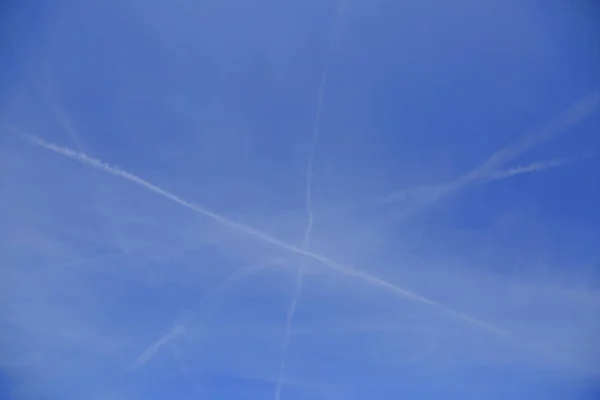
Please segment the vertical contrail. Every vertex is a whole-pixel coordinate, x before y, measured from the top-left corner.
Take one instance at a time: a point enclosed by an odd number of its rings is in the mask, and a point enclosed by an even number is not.
[[[317,107],[314,127],[313,132],[313,138],[306,171],[305,196],[305,201],[307,216],[307,224],[302,243],[304,248],[308,248],[314,219],[313,215],[312,198],[313,167],[316,149],[320,135],[320,123],[322,111],[322,106],[325,89],[327,81],[327,68],[322,76],[317,101]]]
[[[314,221],[312,202],[312,186],[313,166],[316,149],[320,133],[320,121],[322,109],[322,102],[327,80],[327,68],[321,78],[320,86],[318,94],[316,115],[313,133],[313,138],[306,171],[305,198],[305,202],[307,217],[307,223],[300,248],[310,252],[310,244],[312,229]],[[295,290],[286,317],[285,335],[284,339],[283,350],[280,366],[279,376],[274,397],[275,400],[280,400],[285,377],[286,361],[293,323],[298,301],[301,295],[303,287],[303,266],[298,266],[297,270]]]
[[[287,354],[291,337],[291,332],[295,315],[297,304],[302,291],[303,281],[303,274],[302,267],[297,267],[296,285],[291,304],[287,312],[286,319],[285,333],[282,354],[281,358],[278,378],[276,383],[276,387],[274,395],[274,400],[280,400],[285,378],[286,368]]]
[[[487,175],[482,181],[487,181],[504,179],[512,177],[517,175],[534,172],[540,172],[549,169],[564,166],[570,163],[574,162],[574,159],[557,159],[555,160],[538,162],[532,163],[528,165],[514,167],[509,169],[496,172],[492,172]]]
[[[313,167],[316,150],[320,135],[320,131],[323,102],[328,76],[330,57],[333,51],[339,21],[346,6],[342,0],[338,3],[332,31],[329,39],[327,56],[323,73],[321,77],[317,98],[317,102],[311,146],[306,170],[305,193],[305,204],[307,216],[307,222],[302,242],[300,248],[310,252],[310,242],[314,220],[312,198]],[[298,302],[303,290],[303,266],[298,266],[297,271],[295,288],[292,300],[286,316],[285,334],[278,378],[274,395],[274,400],[280,400],[286,371],[286,362],[293,323]]]
[[[594,92],[579,100],[566,110],[537,129],[528,133],[516,142],[499,150],[490,157],[481,165],[465,175],[464,179],[471,177],[476,177],[504,165],[524,153],[555,137],[564,133],[569,129],[581,121],[590,114],[597,110],[600,99],[600,92]]]

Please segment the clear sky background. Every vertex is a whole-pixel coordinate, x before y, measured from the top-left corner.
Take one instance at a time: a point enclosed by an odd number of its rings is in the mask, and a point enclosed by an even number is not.
[[[207,0],[4,2],[0,25],[0,399],[274,399],[597,399],[600,394],[600,71],[600,9],[596,1],[388,0],[275,1]]]

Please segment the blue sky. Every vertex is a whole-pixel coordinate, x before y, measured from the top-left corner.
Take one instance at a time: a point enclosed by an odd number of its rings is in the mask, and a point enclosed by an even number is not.
[[[112,0],[21,4],[12,1],[1,15],[0,64],[0,397],[10,399],[149,399],[182,398],[303,400],[308,399],[484,398],[495,399],[591,399],[599,396],[600,354],[600,183],[600,69],[598,8],[593,1],[368,1]]]

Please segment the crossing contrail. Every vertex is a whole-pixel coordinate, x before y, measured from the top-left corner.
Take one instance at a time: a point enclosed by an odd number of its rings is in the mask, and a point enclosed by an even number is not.
[[[330,57],[333,52],[340,22],[343,15],[347,8],[347,4],[344,0],[340,0],[338,3],[331,34],[329,38],[327,57],[325,61],[325,65],[318,89],[316,112],[313,129],[312,141],[306,171],[305,196],[305,201],[307,216],[307,222],[301,247],[304,250],[309,251],[312,231],[314,222],[312,195],[313,165],[317,146],[320,136],[321,120],[325,90],[327,85]],[[280,400],[285,374],[287,354],[296,310],[299,299],[302,293],[304,280],[302,265],[297,268],[296,284],[292,300],[286,316],[286,324],[284,342],[278,380],[274,395],[274,400]]]
[[[261,241],[282,249],[311,259],[318,262],[332,271],[351,277],[380,288],[396,296],[418,303],[426,305],[450,317],[464,322],[472,326],[510,341],[524,348],[531,350],[541,350],[536,346],[522,341],[512,335],[507,331],[481,320],[454,309],[447,305],[426,297],[366,272],[361,271],[335,261],[315,252],[287,243],[246,225],[239,223],[199,205],[190,202],[120,168],[103,162],[87,155],[43,140],[35,136],[19,135],[32,144],[112,175],[128,181],[165,198],[198,214],[213,220],[237,232],[242,233]]]

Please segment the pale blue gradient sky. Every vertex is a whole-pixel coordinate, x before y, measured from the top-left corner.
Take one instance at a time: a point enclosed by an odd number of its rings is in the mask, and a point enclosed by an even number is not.
[[[467,399],[591,399],[599,396],[600,356],[600,180],[600,52],[599,7],[592,1],[364,1],[117,0],[7,3],[0,20],[0,397],[11,399],[344,399],[448,398]]]

